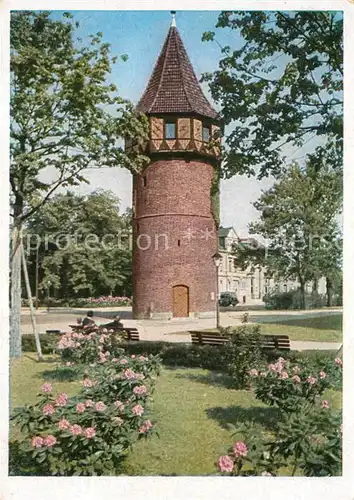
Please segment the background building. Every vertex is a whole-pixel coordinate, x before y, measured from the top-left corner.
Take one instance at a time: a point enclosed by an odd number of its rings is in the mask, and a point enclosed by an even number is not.
[[[238,299],[240,304],[257,305],[263,304],[263,296],[271,291],[277,290],[281,292],[286,292],[293,289],[297,289],[299,285],[295,280],[276,280],[268,275],[264,267],[258,267],[254,269],[249,268],[244,271],[236,266],[233,254],[233,245],[240,243],[244,244],[248,242],[251,244],[256,242],[258,246],[260,243],[253,238],[240,238],[232,227],[219,227],[219,251],[222,256],[222,261],[219,270],[219,293],[230,291],[235,293]],[[321,278],[318,283],[318,293],[322,294],[326,294],[326,286],[325,279]],[[310,282],[307,286],[308,293],[312,291],[313,286]]]

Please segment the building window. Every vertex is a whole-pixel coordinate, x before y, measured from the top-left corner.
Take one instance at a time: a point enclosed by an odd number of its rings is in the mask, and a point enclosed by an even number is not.
[[[219,237],[219,244],[220,248],[226,249],[225,248],[225,237]]]
[[[143,176],[143,186],[146,187],[147,185],[147,177],[145,176]]]
[[[202,135],[203,141],[205,142],[209,142],[210,138],[210,126],[203,124]]]
[[[229,272],[232,272],[232,260],[229,260]]]
[[[180,248],[181,242],[181,241],[179,238],[177,243]]]
[[[176,139],[176,122],[172,121],[166,121],[165,124],[165,139]]]

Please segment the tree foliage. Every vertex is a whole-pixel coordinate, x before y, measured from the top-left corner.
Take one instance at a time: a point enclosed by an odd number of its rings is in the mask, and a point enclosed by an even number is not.
[[[56,21],[50,17],[50,12],[36,12],[18,11],[11,15],[11,157],[10,180],[13,199],[13,213],[16,220],[23,221],[38,209],[58,187],[68,187],[86,181],[82,171],[92,166],[117,166],[126,167],[133,171],[139,170],[147,159],[137,153],[133,158],[127,155],[117,141],[124,137],[144,137],[147,127],[145,119],[134,112],[132,104],[118,96],[116,85],[108,83],[106,79],[118,57],[111,57],[109,44],[102,42],[102,33],[91,36],[89,44],[83,45],[75,38],[75,29],[80,25],[73,21],[71,14],[64,14],[64,19]],[[48,167],[56,173],[53,181],[44,181],[39,175]],[[36,195],[36,203],[30,203]]]
[[[90,167],[115,166],[125,167],[132,171],[140,171],[149,160],[139,153],[139,145],[147,136],[148,126],[146,117],[136,112],[132,104],[118,95],[116,85],[107,81],[112,66],[117,60],[116,56],[111,57],[109,44],[103,42],[103,36],[100,32],[90,36],[89,43],[76,37],[75,31],[79,26],[70,13],[64,13],[62,18],[56,21],[50,12],[15,11],[11,15],[10,38],[10,187],[12,216],[11,275],[11,319],[10,356],[21,355],[20,315],[21,311],[21,243],[23,223],[45,204],[58,188],[74,186],[87,181],[83,172]],[[135,138],[136,147],[126,154],[122,145],[123,138]],[[126,60],[127,55],[120,58]]]
[[[339,173],[323,167],[319,172],[310,160],[304,168],[294,163],[281,175],[272,188],[264,192],[254,205],[260,213],[260,218],[249,226],[251,234],[258,234],[268,241],[266,249],[260,246],[237,247],[235,254],[237,262],[245,267],[249,265],[265,265],[269,273],[278,278],[298,280],[304,298],[306,283],[324,277],[332,279],[341,275],[342,249],[342,240],[338,225],[337,216],[341,208],[342,177]]]
[[[35,254],[34,248],[38,240],[39,248],[40,288],[43,294],[47,291],[49,282],[51,291],[58,298],[84,297],[115,293],[120,294],[124,292],[130,294],[131,290],[131,244],[130,240],[131,218],[130,212],[119,214],[119,199],[110,192],[99,190],[86,196],[76,195],[70,191],[65,194],[58,194],[29,219],[26,231],[28,238],[28,250],[33,249],[30,254],[32,275],[34,278]]]
[[[226,125],[231,125],[231,131],[226,138],[224,176],[230,177],[236,174],[256,175],[260,177],[280,174],[284,157],[284,144],[300,149],[305,143],[313,159],[319,165],[326,163],[338,168],[342,167],[343,129],[343,101],[342,97],[343,75],[343,16],[337,12],[282,12],[256,11],[250,12],[236,11],[232,12],[221,12],[215,27],[231,29],[235,37],[235,47],[221,47],[222,56],[217,70],[203,76],[204,81],[208,81],[213,99],[221,106],[221,114]],[[214,31],[203,34],[203,41],[216,40]],[[311,139],[317,136],[318,140],[311,149]]]

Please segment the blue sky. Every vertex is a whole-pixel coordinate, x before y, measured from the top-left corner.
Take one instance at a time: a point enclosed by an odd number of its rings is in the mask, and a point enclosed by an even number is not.
[[[91,33],[103,32],[103,41],[111,44],[112,55],[128,54],[128,62],[119,61],[114,67],[109,79],[118,86],[118,94],[136,103],[144,90],[171,23],[171,15],[169,11],[71,11],[75,20],[79,21],[80,26],[77,30],[77,36],[82,38],[84,42]],[[204,73],[217,69],[220,58],[220,49],[216,43],[202,42],[201,38],[204,31],[216,31],[216,37],[221,45],[230,45],[235,48],[241,45],[242,41],[235,31],[214,28],[220,11],[177,11],[177,26],[198,78]],[[262,189],[267,189],[273,182],[270,178],[261,181],[243,176],[236,176],[229,180],[222,180],[221,185],[221,224],[225,226],[233,226],[241,236],[246,235],[248,223],[256,218],[258,214],[251,204],[260,196]],[[104,168],[89,170],[86,175],[90,182],[89,186],[84,184],[74,189],[80,193],[86,193],[99,188],[112,190],[121,200],[122,210],[131,205],[131,174],[120,168]],[[299,157],[299,152],[289,147],[286,152],[289,157]],[[56,18],[61,18],[64,11],[54,11],[52,15]],[[203,86],[204,91],[208,94],[207,87]]]

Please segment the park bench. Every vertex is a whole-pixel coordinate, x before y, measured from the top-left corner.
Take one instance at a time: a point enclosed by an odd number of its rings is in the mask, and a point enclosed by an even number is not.
[[[101,325],[100,325],[99,328],[98,332],[102,332],[102,328],[106,328],[110,330],[113,330],[113,334],[114,333],[126,332],[128,341],[139,341],[140,339],[138,330],[134,327],[111,326]],[[84,330],[82,326],[83,325],[77,324],[75,325],[69,325],[70,328],[77,333],[83,332]]]
[[[44,333],[49,334],[60,335],[64,333],[65,333],[60,330],[56,329],[49,329]]]
[[[217,333],[209,332],[194,331],[190,331],[192,344],[197,345],[202,345],[221,346],[227,344],[231,339],[232,335],[221,335]],[[290,351],[290,341],[288,335],[261,335],[261,348],[265,350],[269,350]]]

